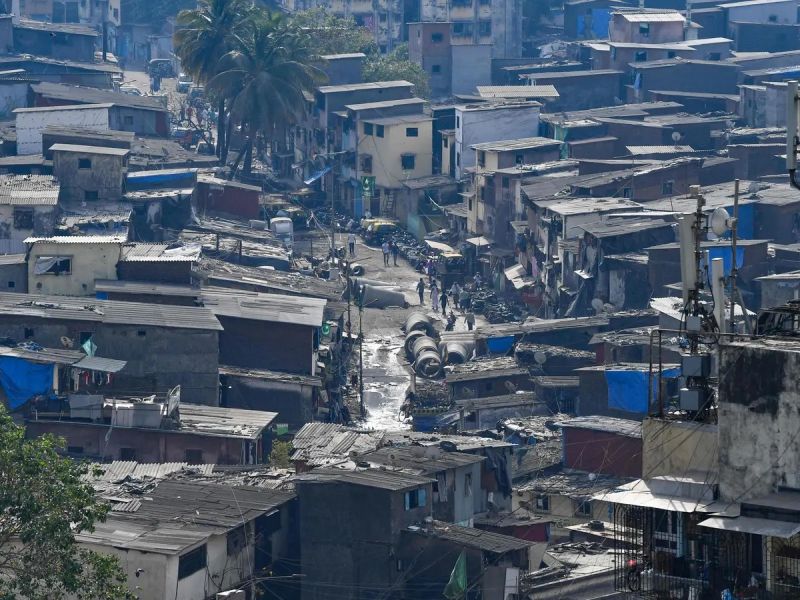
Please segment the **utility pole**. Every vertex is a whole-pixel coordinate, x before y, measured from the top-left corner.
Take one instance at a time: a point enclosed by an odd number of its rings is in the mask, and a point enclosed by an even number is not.
[[[731,241],[732,263],[730,277],[730,284],[731,288],[730,295],[730,331],[736,334],[735,315],[735,309],[737,298],[737,287],[736,283],[738,274],[737,249],[737,239],[740,185],[740,180],[736,179],[734,183],[734,203],[733,226],[731,229]],[[743,318],[748,319],[745,313]]]
[[[361,415],[363,419],[366,415],[364,394],[363,373],[363,336],[362,321],[364,297],[364,287],[362,284],[359,288],[359,391]]]

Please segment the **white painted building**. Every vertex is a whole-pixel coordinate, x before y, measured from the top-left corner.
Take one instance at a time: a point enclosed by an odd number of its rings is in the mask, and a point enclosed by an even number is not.
[[[20,108],[13,111],[16,116],[17,148],[17,155],[43,154],[42,141],[42,132],[47,126],[68,127],[77,127],[99,131],[110,130],[110,110],[114,104],[106,103],[104,104],[90,104],[44,107]]]
[[[737,22],[757,23],[766,24],[770,23],[783,24],[792,24],[797,23],[797,2],[793,0],[744,0],[744,1],[721,4],[720,7],[726,11],[728,23]]]
[[[460,181],[464,176],[467,169],[476,167],[476,153],[472,146],[488,142],[534,137],[538,136],[539,128],[539,116],[541,104],[534,101],[509,103],[489,103],[455,106],[456,121],[455,138],[455,178]]]

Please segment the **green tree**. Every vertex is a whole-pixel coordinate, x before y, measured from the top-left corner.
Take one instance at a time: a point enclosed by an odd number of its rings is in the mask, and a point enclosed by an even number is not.
[[[251,5],[243,0],[200,0],[196,8],[182,11],[178,14],[177,22],[179,26],[174,35],[175,52],[181,62],[182,68],[198,82],[206,85],[218,74],[220,57],[224,56],[235,46],[237,33],[244,23],[253,18],[254,10]],[[225,162],[227,153],[226,118],[226,99],[224,95],[218,95],[217,154]]]
[[[430,93],[427,74],[421,66],[409,60],[407,45],[402,44],[386,55],[374,54],[369,56],[365,62],[363,72],[364,80],[368,82],[399,80],[406,80],[414,85],[416,95],[422,98],[428,98]]]
[[[269,456],[269,466],[277,468],[288,468],[290,465],[290,457],[291,443],[279,440],[275,440],[272,445],[272,449]]]
[[[253,146],[257,136],[262,135],[272,140],[277,132],[300,118],[305,104],[305,93],[311,93],[318,84],[324,80],[324,73],[314,65],[318,58],[312,45],[310,33],[299,28],[280,14],[259,11],[240,26],[235,48],[223,56],[219,62],[219,72],[209,83],[209,87],[222,96],[230,99],[230,117],[242,124],[242,131],[246,136],[245,147],[232,171],[232,178],[243,156],[245,173],[251,173]]]
[[[0,407],[0,524],[0,599],[59,600],[68,596],[84,599],[125,599],[133,597],[125,584],[125,578],[115,557],[99,554],[80,547],[75,540],[76,534],[92,531],[95,523],[104,521],[109,507],[98,501],[91,484],[84,480],[89,468],[57,454],[64,445],[61,441],[49,435],[27,441],[23,428],[15,424],[5,410]]]
[[[319,55],[361,52],[370,55],[378,52],[378,47],[371,32],[367,28],[358,26],[353,18],[345,18],[333,15],[327,12],[322,8],[316,8],[300,12],[291,17],[294,25],[308,32],[312,37],[315,52]]]

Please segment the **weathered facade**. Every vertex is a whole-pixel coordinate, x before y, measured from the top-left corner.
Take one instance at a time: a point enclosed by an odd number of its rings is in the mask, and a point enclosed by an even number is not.
[[[122,199],[129,150],[118,148],[106,148],[65,144],[55,144],[48,149],[53,153],[53,174],[60,181],[63,201],[77,203],[98,201],[117,202]]]

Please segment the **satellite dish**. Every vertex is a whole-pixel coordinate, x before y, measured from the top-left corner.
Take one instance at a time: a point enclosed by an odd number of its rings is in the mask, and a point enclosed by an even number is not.
[[[760,190],[760,185],[756,182],[754,181],[749,183],[748,189],[748,193],[753,196],[757,195]]]
[[[592,300],[591,305],[597,314],[601,313],[603,310],[604,305],[603,301],[599,298],[596,298]]]
[[[682,136],[679,132],[676,131],[671,134],[672,141],[677,145],[680,140]]]
[[[537,364],[542,365],[547,361],[547,356],[545,352],[539,351],[535,351],[533,357]]]
[[[714,210],[709,218],[709,226],[712,232],[719,237],[723,235],[730,230],[730,216],[726,210],[722,207],[719,207]]]

